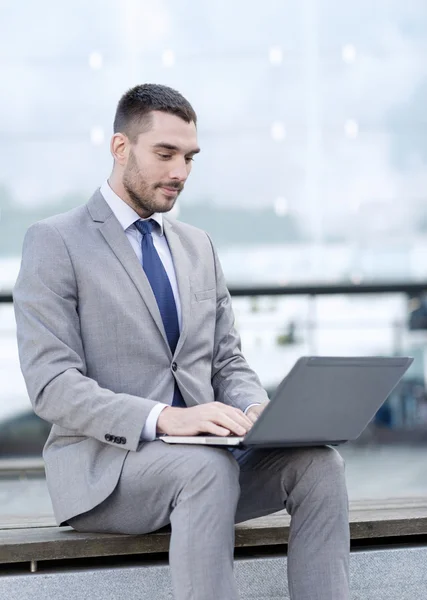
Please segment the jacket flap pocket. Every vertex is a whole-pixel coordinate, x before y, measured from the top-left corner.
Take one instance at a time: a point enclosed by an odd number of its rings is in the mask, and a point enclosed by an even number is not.
[[[197,301],[201,301],[206,300],[210,298],[214,298],[216,295],[216,288],[206,290],[202,291],[194,292],[194,295]]]

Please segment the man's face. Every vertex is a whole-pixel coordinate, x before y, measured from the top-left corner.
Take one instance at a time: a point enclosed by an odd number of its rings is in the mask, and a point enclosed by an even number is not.
[[[191,170],[193,157],[199,150],[197,142],[197,132],[194,122],[188,123],[176,116],[158,111],[154,111],[150,114],[152,119],[151,128],[146,132],[139,134],[136,144],[129,144],[128,158],[123,171],[122,181],[125,189],[133,206],[141,216],[147,217],[156,212],[166,212],[172,209],[180,193]]]

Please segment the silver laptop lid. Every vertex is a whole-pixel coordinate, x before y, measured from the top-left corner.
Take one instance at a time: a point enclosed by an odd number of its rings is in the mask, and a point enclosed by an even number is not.
[[[395,387],[413,361],[411,357],[301,357],[278,387],[260,419],[256,423],[244,439],[245,444],[277,445],[284,441],[288,444],[321,443],[343,442],[357,438]]]

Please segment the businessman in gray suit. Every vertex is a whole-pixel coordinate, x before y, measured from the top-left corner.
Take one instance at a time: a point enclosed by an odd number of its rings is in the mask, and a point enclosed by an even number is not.
[[[291,516],[288,562],[289,589],[292,600],[345,600],[349,598],[348,573],[349,549],[348,507],[343,461],[333,448],[283,449],[232,452],[221,448],[183,445],[171,446],[155,439],[158,433],[186,436],[205,432],[221,435],[243,435],[258,417],[268,397],[242,355],[225,280],[212,241],[205,232],[167,216],[189,176],[194,156],[199,152],[195,111],[182,95],[166,86],[138,85],[119,99],[110,149],[115,163],[111,175],[85,205],[35,224],[26,232],[20,273],[13,293],[21,366],[35,413],[53,425],[44,449],[47,482],[58,524],[68,523],[77,530],[141,534],[171,525],[170,563],[175,600],[236,600],[238,596],[233,576],[234,523],[286,509]]]

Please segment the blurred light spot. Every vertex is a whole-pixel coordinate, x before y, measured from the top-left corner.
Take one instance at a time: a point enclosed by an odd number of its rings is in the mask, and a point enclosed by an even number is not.
[[[284,216],[288,214],[289,212],[289,207],[287,199],[283,197],[278,197],[275,199],[274,206],[274,210],[277,216]]]
[[[165,50],[162,55],[162,60],[163,66],[168,67],[173,67],[175,64],[175,53],[171,50]]]
[[[271,134],[272,138],[276,141],[280,141],[284,139],[286,134],[285,128],[283,123],[278,121],[277,121],[272,124],[271,129]]]
[[[344,127],[346,136],[353,139],[357,137],[359,133],[359,128],[358,123],[354,120],[349,118],[346,122]]]
[[[103,57],[101,53],[97,52],[92,52],[89,56],[89,67],[95,70],[101,69],[103,65]]]
[[[92,144],[96,145],[100,145],[104,142],[105,136],[104,129],[101,127],[93,127],[90,132],[90,137]]]
[[[361,273],[353,273],[350,277],[351,282],[355,285],[358,285],[362,283],[363,279],[363,277]]]
[[[356,59],[356,49],[354,45],[350,44],[347,44],[342,47],[342,60],[347,63],[353,63]]]
[[[282,50],[280,46],[271,46],[269,50],[269,60],[271,64],[276,65],[280,65],[282,62],[283,58],[283,54]]]

